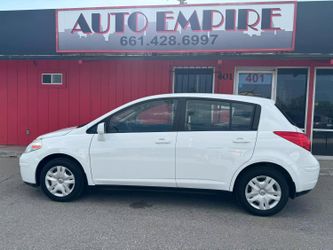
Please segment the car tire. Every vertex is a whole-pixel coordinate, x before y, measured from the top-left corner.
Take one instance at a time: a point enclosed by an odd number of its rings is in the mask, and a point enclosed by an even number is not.
[[[289,187],[286,179],[284,175],[276,169],[272,167],[265,167],[263,166],[250,169],[240,176],[235,188],[235,192],[236,198],[240,204],[245,210],[254,215],[261,216],[268,216],[273,215],[281,211],[285,206],[288,201],[289,197]]]
[[[65,202],[74,200],[80,197],[85,189],[86,186],[85,177],[80,165],[76,162],[72,160],[64,158],[57,158],[50,161],[46,163],[41,172],[40,177],[40,182],[41,188],[46,195],[52,200],[61,202]]]

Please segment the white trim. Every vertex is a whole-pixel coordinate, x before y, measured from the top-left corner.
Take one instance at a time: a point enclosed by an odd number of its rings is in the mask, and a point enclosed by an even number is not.
[[[317,129],[313,128],[313,131],[318,132],[333,132],[333,129],[321,129],[315,128]]]
[[[55,73],[49,72],[43,72],[45,73],[41,73],[41,84],[44,85],[63,85],[63,73],[58,73],[60,72]],[[58,83],[53,82],[53,76],[55,76],[56,75],[60,75],[61,77],[61,81],[62,82]],[[50,75],[51,77],[51,81],[52,82],[48,83],[43,82],[43,77],[46,75]]]
[[[311,67],[307,67],[308,72],[307,76],[307,80],[306,95],[305,112],[304,131],[303,129],[304,134],[305,133],[307,133],[307,126],[308,118],[309,102],[308,104],[309,98],[309,91],[310,79],[310,75]],[[312,127],[313,125],[311,120],[310,126],[311,124],[310,129],[311,133],[312,133],[313,127]],[[312,112],[313,114],[313,110],[312,108]],[[312,145],[312,140],[311,143]]]
[[[172,93],[175,93],[175,73],[176,69],[213,69],[212,87],[212,93],[215,93],[215,70],[216,70],[214,66],[182,66],[174,66],[172,69],[173,74],[172,79]]]
[[[215,76],[216,78],[215,73],[215,67],[211,67],[213,68],[213,72],[212,87],[212,93],[215,93]]]
[[[176,67],[173,67],[172,72],[172,93],[175,93],[175,71]]]
[[[311,143],[311,147],[312,149],[313,140],[314,124],[314,119],[315,107],[315,103],[316,87],[316,79],[317,74],[316,72],[317,70],[314,66],[313,71],[314,69],[313,74],[314,72],[313,81],[313,87],[312,104],[312,113],[311,124],[311,128],[312,128],[310,137]]]

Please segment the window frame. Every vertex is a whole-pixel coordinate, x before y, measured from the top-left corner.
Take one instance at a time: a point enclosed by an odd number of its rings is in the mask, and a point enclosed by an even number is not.
[[[182,115],[180,119],[178,121],[178,131],[181,132],[234,132],[232,131],[236,132],[243,131],[241,132],[254,131],[258,131],[259,124],[261,113],[261,106],[258,104],[253,103],[249,102],[240,101],[229,99],[214,98],[194,97],[186,97],[188,98],[183,98],[183,99],[180,106]],[[232,103],[242,104],[253,105],[254,107],[254,112],[253,112],[251,128],[250,130],[234,130],[229,126],[230,129],[226,130],[195,130],[193,131],[187,130],[185,125],[186,121],[186,107],[187,101],[191,101],[189,100],[210,101],[218,101],[226,103],[228,103],[232,106]]]
[[[111,114],[87,129],[86,132],[88,134],[97,134],[97,126],[101,123],[105,122],[105,134],[119,134],[140,133],[151,133],[172,132],[176,132],[177,130],[179,118],[179,113],[181,109],[178,108],[181,104],[180,100],[183,98],[166,97],[168,98],[161,98],[151,99],[136,103],[117,111],[117,112]],[[166,101],[171,100],[177,102],[176,105],[175,119],[173,120],[172,129],[168,131],[156,131],[144,132],[146,131],[140,132],[107,132],[106,129],[106,124],[107,120],[111,119],[111,117],[116,115],[129,109],[132,108],[137,105],[141,105],[150,102],[163,101]]]
[[[63,86],[64,84],[64,73],[56,72],[57,73],[53,72],[42,72],[41,75],[41,84],[44,86]],[[61,75],[61,83],[53,83],[52,80],[54,75]],[[46,75],[50,75],[51,77],[51,83],[44,83],[43,78]]]
[[[240,95],[239,94],[239,85],[238,87],[239,79],[239,74],[243,73],[254,74],[268,74],[266,73],[272,74],[271,96],[271,97],[269,98],[275,101],[276,99],[276,95],[277,77],[277,69],[269,68],[260,68],[260,67],[256,69],[254,68],[250,68],[247,70],[246,68],[242,68],[236,71],[236,76],[234,80],[234,94]]]

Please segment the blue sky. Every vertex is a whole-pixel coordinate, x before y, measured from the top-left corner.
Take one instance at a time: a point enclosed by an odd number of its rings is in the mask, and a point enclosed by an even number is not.
[[[179,3],[175,0],[0,0],[0,10],[8,10],[31,9],[47,9],[79,7],[87,7],[110,6],[138,5],[161,4],[175,4]],[[227,2],[252,2],[256,0],[203,0],[187,0],[188,3],[204,3]],[[271,2],[275,0],[260,0],[260,2]]]

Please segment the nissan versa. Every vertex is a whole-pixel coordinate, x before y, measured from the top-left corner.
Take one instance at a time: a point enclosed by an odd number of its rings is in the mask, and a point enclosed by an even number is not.
[[[20,159],[20,170],[23,181],[29,184],[40,186],[48,197],[56,201],[69,201],[79,197],[87,186],[105,185],[147,186],[220,190],[233,192],[239,203],[250,213],[263,216],[272,215],[280,211],[286,204],[289,199],[305,193],[314,188],[318,179],[320,166],[310,151],[310,142],[300,129],[294,126],[281,112],[271,100],[255,97],[212,94],[166,94],[143,98],[124,105],[83,126],[65,129],[40,136],[29,145]]]

